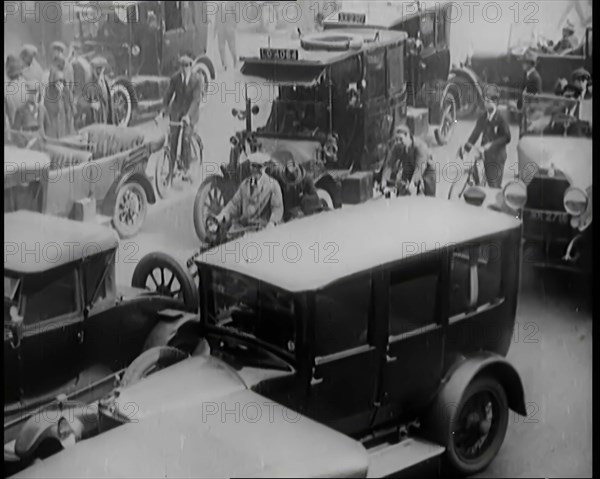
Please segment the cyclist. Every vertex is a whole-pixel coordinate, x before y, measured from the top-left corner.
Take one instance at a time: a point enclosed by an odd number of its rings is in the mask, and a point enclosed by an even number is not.
[[[408,126],[403,124],[394,128],[393,145],[387,156],[382,172],[381,184],[385,185],[388,181],[395,181],[400,195],[417,193],[418,186],[422,186],[425,196],[435,196],[436,189],[435,174],[432,158],[428,147],[422,139],[413,136]]]
[[[506,146],[511,142],[511,136],[508,124],[498,111],[499,94],[495,92],[484,96],[485,112],[479,117],[473,130],[466,144],[459,149],[459,156],[462,157],[465,151],[469,152],[481,136],[481,147],[484,157],[483,161],[487,184],[493,188],[501,188],[503,176],[504,166],[507,157]]]
[[[162,114],[169,112],[170,122],[180,122],[184,123],[181,154],[181,159],[186,170],[189,168],[191,160],[191,149],[190,145],[192,134],[198,122],[202,88],[202,76],[192,71],[193,60],[187,55],[182,55],[179,60],[181,69],[171,77],[168,89],[164,99],[164,106]],[[181,126],[171,126],[169,140],[170,150],[174,156],[177,150],[177,144]]]
[[[245,226],[255,224],[266,223],[266,226],[274,226],[282,221],[284,208],[281,188],[279,182],[265,173],[265,166],[272,160],[268,154],[261,152],[256,152],[249,155],[249,160],[251,171],[250,176],[243,181],[233,197],[221,212],[214,219],[219,223],[230,223],[235,221]]]

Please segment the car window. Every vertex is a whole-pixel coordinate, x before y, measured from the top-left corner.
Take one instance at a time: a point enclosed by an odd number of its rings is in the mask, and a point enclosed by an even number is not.
[[[483,305],[495,302],[503,296],[501,245],[500,241],[492,241],[481,244],[468,246],[455,251],[451,256],[450,281],[450,296],[449,311],[450,317],[471,311]]]
[[[181,7],[181,1],[170,1],[164,3],[165,15],[165,30],[167,31],[182,28],[183,26]]]
[[[76,269],[69,269],[57,277],[55,276],[44,281],[32,291],[27,291],[26,295],[25,316],[25,324],[32,324],[66,315],[78,311],[77,293],[78,289]]]
[[[395,93],[401,91],[404,83],[403,72],[403,45],[399,45],[389,49],[387,54],[388,64],[388,78],[390,93]]]
[[[385,73],[385,49],[380,50],[367,54],[367,87],[368,97],[372,99],[381,97],[385,95],[386,82]]]
[[[317,294],[315,303],[316,313],[315,323],[316,339],[316,354],[320,356],[331,354],[367,344],[367,333],[370,308],[371,288],[371,278],[367,275],[340,282],[325,289]]]
[[[86,304],[91,303],[95,299],[96,302],[105,299],[112,290],[114,276],[115,266],[113,259],[113,252],[107,254],[98,254],[87,258],[83,265],[83,282],[85,289],[85,294]],[[94,292],[96,292],[96,297],[97,298],[93,298]],[[105,273],[107,266],[110,270]]]
[[[389,334],[393,336],[416,331],[436,322],[436,302],[439,279],[439,273],[420,274],[411,277],[401,276],[392,272],[390,277],[389,298]]]

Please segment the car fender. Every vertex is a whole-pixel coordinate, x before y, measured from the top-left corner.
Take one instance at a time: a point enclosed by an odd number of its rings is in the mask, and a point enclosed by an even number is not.
[[[149,204],[153,204],[156,203],[156,197],[151,182],[144,173],[137,171],[127,171],[121,175],[117,181],[115,181],[109,190],[102,204],[102,214],[112,216],[113,211],[116,200],[117,193],[124,184],[132,182],[136,182],[140,184],[144,190]]]
[[[209,57],[205,55],[201,55],[195,59],[195,64],[200,68],[204,69],[208,74],[209,79],[214,80],[215,78],[215,69],[213,64]]]
[[[341,183],[337,180],[329,173],[324,173],[317,177],[314,182],[316,188],[320,188],[326,190],[331,196],[333,202],[334,208],[339,208],[342,206],[341,189]]]
[[[483,98],[483,92],[482,83],[478,75],[471,69],[467,67],[460,68],[453,68],[450,72],[449,83],[454,83],[451,81],[455,78],[458,78],[466,82],[468,86],[473,88],[476,96],[474,99],[479,100]],[[459,97],[460,102],[465,95],[473,95],[473,90],[469,88],[469,91],[462,91],[465,89],[458,87]]]
[[[184,313],[174,320],[170,320],[165,316],[161,316],[159,321],[154,327],[148,336],[144,347],[144,351],[157,346],[173,345],[175,347],[180,347],[173,340],[185,342],[181,345],[187,352],[191,352],[199,341],[198,326],[198,315],[191,313]]]
[[[128,77],[121,75],[116,77],[111,80],[110,85],[111,90],[115,84],[121,84],[127,88],[131,95],[131,98],[134,105],[139,101],[137,94],[136,89],[134,85]]]
[[[502,385],[506,392],[509,408],[522,416],[526,416],[526,408],[523,385],[519,375],[515,368],[503,357],[493,353],[481,353],[470,357],[462,357],[448,372],[443,381],[443,385],[434,402],[434,408],[456,407],[460,403],[463,394],[470,382],[480,375],[489,375],[496,378]]]

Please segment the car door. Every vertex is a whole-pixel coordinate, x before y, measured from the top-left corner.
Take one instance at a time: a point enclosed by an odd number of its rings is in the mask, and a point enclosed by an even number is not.
[[[83,334],[83,317],[81,291],[76,263],[71,263],[66,266],[40,274],[33,275],[25,279],[24,316],[23,334],[21,339],[20,356],[24,378],[24,391],[27,396],[49,390],[76,376],[81,367]]]
[[[367,427],[373,415],[378,379],[378,364],[377,349],[369,330],[372,326],[372,304],[371,300],[372,280],[370,275],[363,275],[338,282],[316,293],[314,301],[314,352],[311,377],[306,406],[303,413],[344,433],[352,433]]]
[[[444,342],[443,309],[443,293],[445,278],[440,254],[435,254],[428,258],[417,258],[408,264],[391,267],[388,271],[387,292],[387,316],[388,320],[387,343],[387,350],[383,374],[383,409],[390,419],[409,416],[424,406],[434,395],[442,379]]]

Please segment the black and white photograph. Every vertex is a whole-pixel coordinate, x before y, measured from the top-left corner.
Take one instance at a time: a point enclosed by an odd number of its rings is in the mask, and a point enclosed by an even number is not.
[[[592,477],[593,450],[592,305],[593,301],[592,148],[592,0],[428,0],[130,1],[4,1],[4,478],[440,477]]]

